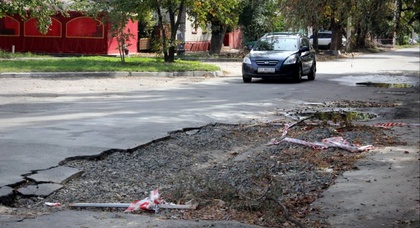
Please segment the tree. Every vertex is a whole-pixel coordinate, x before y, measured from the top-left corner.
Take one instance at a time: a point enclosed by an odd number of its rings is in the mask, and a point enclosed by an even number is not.
[[[66,14],[65,7],[63,1],[59,0],[33,0],[29,1],[25,0],[0,0],[0,18],[1,18],[7,15],[20,15],[23,19],[33,18],[37,18],[37,26],[39,31],[44,34],[48,32],[48,29],[52,22],[51,16],[56,15],[58,13]]]
[[[389,19],[392,19],[392,5],[391,1],[387,0],[359,0],[354,1],[353,6],[350,11],[351,16],[354,20],[352,22],[355,36],[352,43],[354,48],[365,48],[371,45],[369,39],[375,37],[390,38],[392,35],[392,21]]]
[[[376,38],[393,40],[393,45],[402,44],[408,41],[408,37],[412,31],[419,31],[416,26],[420,18],[420,7],[417,0],[354,0],[352,9],[351,10],[351,15],[352,15],[355,33],[355,48],[363,48],[371,46],[369,39]]]
[[[148,11],[142,10],[144,8],[140,8],[137,1],[106,0],[96,0],[93,4],[93,2],[81,0],[76,2],[72,6],[73,9],[83,12],[85,14],[98,19],[104,23],[108,23],[110,26],[110,30],[111,36],[117,40],[118,45],[118,49],[122,63],[125,63],[125,57],[127,48],[129,44],[126,43],[130,38],[134,36],[130,31],[126,29],[126,25],[129,20],[142,19],[146,15]]]
[[[162,34],[161,35],[161,40],[164,57],[165,62],[174,62],[175,49],[176,45],[176,35],[182,19],[182,15],[187,5],[191,1],[187,0],[149,0],[151,8],[157,13],[158,17],[158,25]],[[167,32],[167,30],[165,18],[168,17],[169,19],[169,27]],[[169,34],[166,33],[169,32]]]
[[[345,26],[346,20],[349,16],[348,12],[352,5],[351,0],[338,1],[336,0],[328,0],[326,7],[326,15],[330,22],[330,30],[332,31],[332,35],[330,49],[333,53],[337,53],[337,51],[342,49],[342,39],[343,33]]]
[[[313,44],[316,50],[318,50],[318,44],[317,33],[319,29],[326,27],[324,24],[326,17],[328,0],[315,0],[311,1],[301,0],[279,0],[280,11],[284,14],[285,22],[287,26],[295,30],[297,30],[308,27],[308,26],[312,27],[314,32],[313,37]],[[329,24],[327,27],[329,28]]]
[[[191,4],[192,0],[139,0],[135,1],[129,0],[101,0],[107,2],[114,1],[113,7],[111,7],[109,13],[110,15],[114,14],[114,9],[122,9],[115,12],[117,15],[120,12],[125,12],[125,15],[130,15],[126,18],[131,18],[135,15],[140,20],[150,13],[151,11],[156,13],[158,21],[158,25],[160,32],[160,41],[165,62],[174,62],[175,57],[176,37],[177,31],[180,25],[184,9]]]
[[[241,27],[246,41],[254,41],[260,38],[264,34],[268,32],[283,31],[284,29],[283,17],[280,13],[278,9],[276,0],[245,0],[243,9],[239,17],[238,23]]]
[[[394,17],[394,34],[397,44],[405,44],[408,40],[408,36],[416,27],[416,22],[419,23],[420,19],[420,5],[418,0],[395,0]]]
[[[223,42],[226,31],[230,28],[237,26],[238,21],[241,10],[241,4],[243,0],[201,0],[197,1],[194,1],[191,7],[187,8],[190,16],[192,20],[202,28],[206,30],[208,25],[212,26],[211,27],[211,34],[210,49],[209,54],[220,54],[221,49],[223,45]]]

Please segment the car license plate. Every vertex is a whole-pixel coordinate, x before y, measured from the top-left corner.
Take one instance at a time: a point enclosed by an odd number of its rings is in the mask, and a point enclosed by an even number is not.
[[[258,73],[275,73],[275,68],[258,68]]]

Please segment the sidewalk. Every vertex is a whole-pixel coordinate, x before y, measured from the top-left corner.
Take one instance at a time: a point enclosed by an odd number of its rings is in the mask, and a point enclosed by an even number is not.
[[[115,77],[137,77],[141,76],[158,77],[196,77],[207,76],[218,77],[223,76],[223,71],[216,71],[212,72],[206,71],[188,71],[186,72],[40,72],[20,73],[14,72],[4,73],[0,73],[0,78],[21,78],[25,77],[36,78],[59,78],[82,77],[86,78]]]

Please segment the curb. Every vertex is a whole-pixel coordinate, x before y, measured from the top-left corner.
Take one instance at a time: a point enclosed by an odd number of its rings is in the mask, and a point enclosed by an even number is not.
[[[128,77],[139,77],[143,76],[150,77],[217,77],[224,76],[223,71],[187,71],[185,72],[30,72],[22,73],[16,72],[0,73],[0,78],[69,78],[73,77],[94,78],[105,78]]]

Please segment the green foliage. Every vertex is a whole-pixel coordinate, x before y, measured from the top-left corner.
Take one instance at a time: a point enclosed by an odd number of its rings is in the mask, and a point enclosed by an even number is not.
[[[0,59],[10,59],[15,57],[13,53],[5,51],[1,49],[0,50]]]
[[[152,11],[153,10],[157,13],[158,19],[158,24],[160,32],[160,38],[162,50],[165,62],[174,62],[175,48],[177,44],[176,41],[176,35],[182,19],[182,14],[185,8],[191,5],[191,0],[149,0]],[[166,21],[166,18],[169,18],[169,22]]]
[[[395,31],[399,43],[404,43],[404,36],[409,35],[413,30],[420,33],[420,5],[417,0],[315,0],[311,1],[303,0],[278,0],[280,6],[280,10],[284,16],[287,27],[295,29],[304,28],[308,26],[312,26],[314,30],[323,29],[333,30],[333,39],[337,40],[341,37],[335,35],[338,33],[347,32],[345,29],[350,28],[353,35],[351,38],[353,48],[366,48],[372,43],[371,39],[376,38],[385,38],[392,39]],[[333,43],[337,45],[341,42]]]
[[[157,20],[161,31],[157,40],[166,61],[173,62],[176,43],[175,34],[179,27],[181,12],[185,8],[196,25],[206,29],[211,25],[212,33],[211,45],[220,44],[226,31],[240,26],[244,33],[244,42],[256,40],[266,32],[290,30],[296,31],[305,29],[311,25],[315,30],[322,29],[329,29],[342,33],[348,24],[355,37],[350,38],[355,47],[360,48],[369,46],[371,38],[392,38],[396,33],[397,43],[402,44],[407,41],[404,37],[410,36],[412,31],[420,33],[420,5],[417,0],[272,0],[135,0],[97,0],[93,1],[83,0],[64,1],[60,0],[0,0],[0,18],[6,15],[20,15],[25,19],[36,18],[39,31],[46,34],[51,23],[51,16],[60,13],[67,16],[66,10],[79,10],[89,16],[99,18],[105,22],[110,22],[113,36],[117,38],[121,52],[131,34],[123,28],[127,20],[138,20],[147,27],[145,36],[149,36]],[[107,12],[107,16],[103,17],[103,12]],[[157,19],[151,16],[157,14]],[[218,40],[213,42],[213,38]]]
[[[212,34],[210,44],[210,54],[219,54],[223,43],[223,39],[225,34],[228,29],[236,28],[239,18],[240,13],[242,12],[243,0],[201,0],[199,1],[193,1],[189,8],[186,8],[191,18],[188,18],[205,30],[206,30],[209,24],[211,27],[211,32]]]
[[[29,1],[25,0],[14,0],[8,1],[4,0],[0,0],[0,18],[9,15],[20,15],[23,19],[36,18],[38,23],[37,24],[38,30],[42,33],[47,33],[48,29],[52,22],[50,17],[59,13],[65,14],[65,8],[62,1],[58,0],[33,0]]]
[[[254,41],[261,37],[264,34],[268,32],[284,31],[285,27],[284,24],[284,20],[282,15],[279,11],[275,0],[263,1],[251,0],[247,0],[243,2],[244,6],[242,11],[239,17],[239,24],[243,31],[244,37],[245,42]]]
[[[126,28],[127,22],[131,20],[137,20],[150,19],[150,9],[146,7],[145,1],[114,0],[110,0],[104,1],[104,0],[93,2],[80,0],[77,4],[72,7],[80,11],[85,12],[85,14],[101,20],[104,23],[108,23],[110,26],[110,32],[111,36],[117,40],[118,46],[118,50],[120,54],[120,59],[122,63],[125,63],[125,51],[130,44],[127,43],[134,34]]]
[[[139,32],[139,37],[142,38],[150,38],[153,34],[154,26],[155,24],[153,14],[150,12],[145,12],[144,16],[143,17],[139,19],[138,24],[139,22],[139,27],[141,28]]]
[[[10,52],[0,49],[0,59],[6,59],[23,58],[41,58],[50,57],[47,55],[41,55],[28,52],[26,53],[15,52],[15,53]]]
[[[187,9],[191,17],[190,19],[194,21],[204,29],[206,29],[209,22],[212,26],[212,30],[220,29],[215,25],[220,24],[228,26],[235,27],[236,26],[242,9],[241,6],[242,0],[202,0],[200,1],[194,1],[192,7]]]
[[[135,1],[129,0],[101,0],[96,2],[96,4],[79,4],[80,8],[78,9],[85,9],[89,14],[93,14],[103,12],[107,12],[106,20],[111,23],[111,28],[113,36],[117,38],[121,50],[123,50],[126,41],[130,35],[130,33],[124,30],[125,23],[122,22],[135,19],[135,20],[150,22],[145,24],[149,27],[152,21],[157,21],[159,29],[159,34],[154,41],[159,40],[159,45],[154,42],[154,46],[159,46],[166,62],[174,62],[174,55],[176,42],[176,32],[178,29],[184,7],[188,7],[192,0],[139,0]],[[157,18],[152,18],[151,12],[154,12]],[[151,32],[150,26],[147,31]]]

